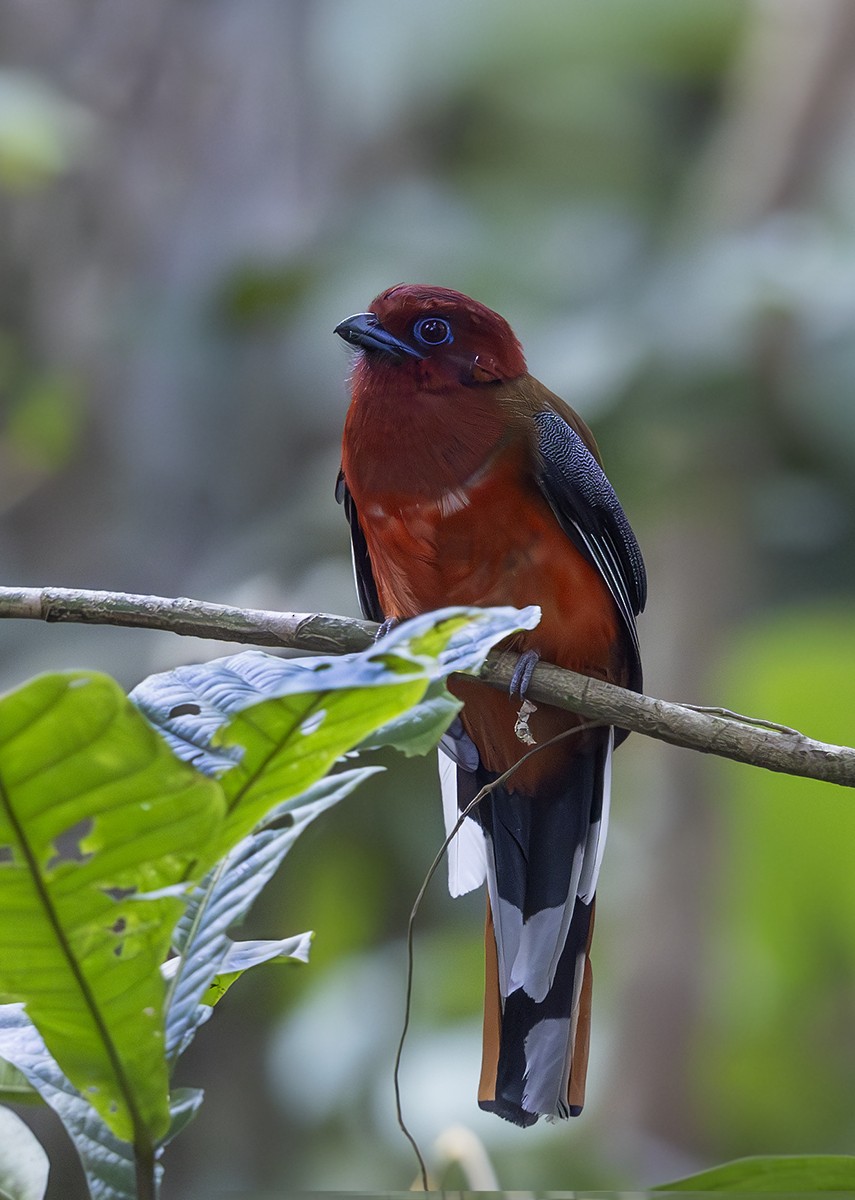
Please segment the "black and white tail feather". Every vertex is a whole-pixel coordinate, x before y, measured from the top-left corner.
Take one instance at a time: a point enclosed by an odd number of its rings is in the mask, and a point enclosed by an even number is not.
[[[578,757],[572,779],[552,796],[527,797],[512,790],[512,782],[494,787],[464,822],[449,851],[449,890],[456,896],[478,887],[486,878],[495,939],[499,998],[497,1038],[485,1037],[485,1067],[479,1105],[519,1125],[530,1125],[540,1117],[570,1117],[582,1108],[568,1099],[584,982],[591,969],[587,959],[595,893],[608,823],[614,733],[608,728],[597,732],[590,751]],[[462,809],[495,776],[481,768],[477,749],[457,720],[443,741],[440,751],[440,775],[447,832],[454,828]],[[496,1044],[496,1063],[488,1063],[490,1041]],[[577,1065],[584,1076],[586,1061]]]

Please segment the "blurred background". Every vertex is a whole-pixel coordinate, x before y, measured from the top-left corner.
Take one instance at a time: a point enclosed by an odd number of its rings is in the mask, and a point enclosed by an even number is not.
[[[648,691],[675,700],[721,705],[795,726],[826,741],[855,742],[855,6],[845,0],[432,0],[240,0],[5,0],[0,15],[0,552],[4,584],[110,588],[290,610],[356,613],[345,520],[333,500],[349,358],[331,328],[394,281],[440,283],[473,294],[506,316],[525,345],[531,370],[589,420],[648,559],[652,595],[641,628]],[[611,840],[603,870],[595,947],[595,1022],[587,1109],[578,1121],[520,1131],[477,1110],[483,898],[452,902],[436,879],[417,927],[415,1016],[405,1057],[404,1104],[410,1124],[448,1186],[464,1185],[459,1166],[443,1171],[433,1143],[458,1124],[482,1139],[502,1188],[638,1188],[743,1154],[852,1151],[855,1146],[855,807],[842,789],[760,772],[632,737],[619,756]],[[169,1152],[164,1200],[262,1188],[407,1188],[416,1166],[395,1123],[390,1070],[403,1010],[406,915],[442,836],[434,763],[390,758],[380,782],[349,799],[306,833],[251,917],[247,937],[317,930],[308,968],[265,967],[231,991],[182,1064],[180,1082],[207,1088],[202,1114]],[[82,665],[110,670],[128,688],[149,672],[224,651],[173,635],[19,622],[0,624],[0,683],[9,688],[37,671]],[[27,1112],[57,1157],[67,1153],[50,1113]],[[73,1158],[62,1157],[51,1196],[75,1197]]]

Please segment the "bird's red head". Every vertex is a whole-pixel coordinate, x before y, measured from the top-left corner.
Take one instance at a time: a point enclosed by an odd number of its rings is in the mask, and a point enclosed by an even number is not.
[[[526,365],[521,346],[506,321],[488,307],[452,289],[422,285],[397,284],[377,296],[366,313],[355,314],[335,328],[340,337],[362,350],[354,372],[354,394],[371,381],[389,378],[390,386],[400,386],[406,376],[420,391],[437,391],[514,379],[526,373]]]

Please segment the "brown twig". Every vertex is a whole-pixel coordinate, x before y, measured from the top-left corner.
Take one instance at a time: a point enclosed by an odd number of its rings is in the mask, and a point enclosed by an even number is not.
[[[855,749],[821,742],[758,718],[745,717],[714,709],[707,711],[646,696],[542,662],[536,667],[526,694],[533,700],[568,709],[580,715],[683,747],[784,773],[855,788]],[[34,618],[51,622],[76,622],[159,629],[181,635],[331,654],[354,652],[371,645],[377,625],[330,614],[302,614],[238,608],[193,600],[60,588],[5,588],[0,588],[0,618]],[[503,690],[509,685],[517,657],[496,651],[490,655],[479,677]]]

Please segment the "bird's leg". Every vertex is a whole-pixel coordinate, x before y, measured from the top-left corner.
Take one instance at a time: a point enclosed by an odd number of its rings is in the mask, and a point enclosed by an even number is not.
[[[541,657],[537,651],[530,649],[521,654],[515,667],[509,687],[509,693],[512,698],[517,694],[522,702],[518,713],[514,731],[518,739],[526,745],[535,745],[536,741],[529,727],[529,718],[536,710],[536,706],[527,697],[526,693],[534,670]]]
[[[375,643],[378,642],[388,634],[402,622],[399,618],[390,617],[385,619],[380,625],[374,637]]]

